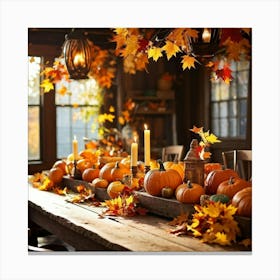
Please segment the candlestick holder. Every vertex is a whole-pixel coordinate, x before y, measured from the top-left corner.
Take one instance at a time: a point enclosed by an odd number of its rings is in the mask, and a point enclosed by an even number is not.
[[[132,177],[135,178],[136,178],[137,170],[137,166],[131,166]]]
[[[149,172],[150,170],[150,165],[146,166],[145,164],[144,171],[145,174]]]
[[[73,178],[78,180],[82,179],[82,175],[81,171],[77,168],[77,160],[74,160],[74,165],[72,170],[72,174],[71,174]]]

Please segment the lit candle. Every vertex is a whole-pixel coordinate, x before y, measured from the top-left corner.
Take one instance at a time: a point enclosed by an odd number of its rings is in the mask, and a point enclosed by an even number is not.
[[[78,158],[78,142],[76,138],[76,135],[74,135],[74,138],[72,142],[73,156],[74,160],[77,160]]]
[[[85,60],[82,54],[78,53],[77,53],[74,58],[74,61],[73,62],[76,67],[80,66],[84,66]]]
[[[144,162],[145,166],[150,166],[150,130],[148,130],[148,128],[146,124],[144,126],[145,130],[144,128]]]
[[[136,141],[136,137],[134,137],[134,141],[131,145],[131,166],[137,166],[138,158],[138,143]]]
[[[202,35],[202,39],[204,43],[209,43],[211,39],[211,33],[210,33],[208,28],[204,28]]]

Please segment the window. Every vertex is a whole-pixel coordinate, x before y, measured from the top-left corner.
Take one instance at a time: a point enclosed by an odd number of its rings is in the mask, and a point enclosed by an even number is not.
[[[216,80],[211,82],[211,126],[214,133],[224,138],[235,138],[244,139],[246,138],[247,118],[247,107],[249,87],[250,77],[250,64],[248,61],[242,60],[244,61],[232,62],[231,65],[233,79],[229,85],[228,85],[222,81]]]
[[[70,82],[62,81],[56,84],[56,96],[55,100],[56,104],[56,118],[57,152],[57,158],[67,157],[72,151],[72,141],[74,134],[79,140],[79,150],[83,150],[84,148],[83,138],[97,139],[98,137],[97,117],[102,101],[99,89],[94,79],[90,79],[86,80],[81,80],[77,81],[73,80]]]
[[[40,141],[40,87],[41,57],[29,57],[29,61],[28,68],[29,72],[28,87],[28,160],[41,160]]]

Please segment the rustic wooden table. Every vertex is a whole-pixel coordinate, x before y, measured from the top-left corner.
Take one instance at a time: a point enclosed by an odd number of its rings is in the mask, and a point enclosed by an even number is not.
[[[104,208],[70,203],[66,201],[65,197],[49,192],[41,191],[29,185],[28,216],[29,220],[34,222],[43,228],[56,235],[61,239],[74,247],[76,251],[122,251],[145,252],[237,252],[235,251],[246,253],[246,248],[238,246],[234,247],[230,246],[209,245],[201,242],[195,238],[187,236],[176,236],[168,232],[169,227],[167,219],[151,214],[143,216],[127,217],[110,217],[100,218],[99,214],[104,210]]]

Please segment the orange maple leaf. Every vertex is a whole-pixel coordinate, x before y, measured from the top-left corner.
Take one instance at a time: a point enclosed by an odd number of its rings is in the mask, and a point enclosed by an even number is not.
[[[162,48],[166,53],[168,61],[172,56],[176,56],[176,53],[181,51],[177,44],[174,43],[168,40],[167,40],[165,45]]]
[[[184,71],[186,68],[191,69],[192,67],[195,68],[194,63],[198,61],[193,57],[188,55],[184,55],[182,58],[181,63],[183,64],[182,66]]]
[[[202,132],[203,132],[203,127],[199,127],[199,128],[194,125],[193,124],[193,128],[192,129],[188,129],[191,131],[198,134]]]

